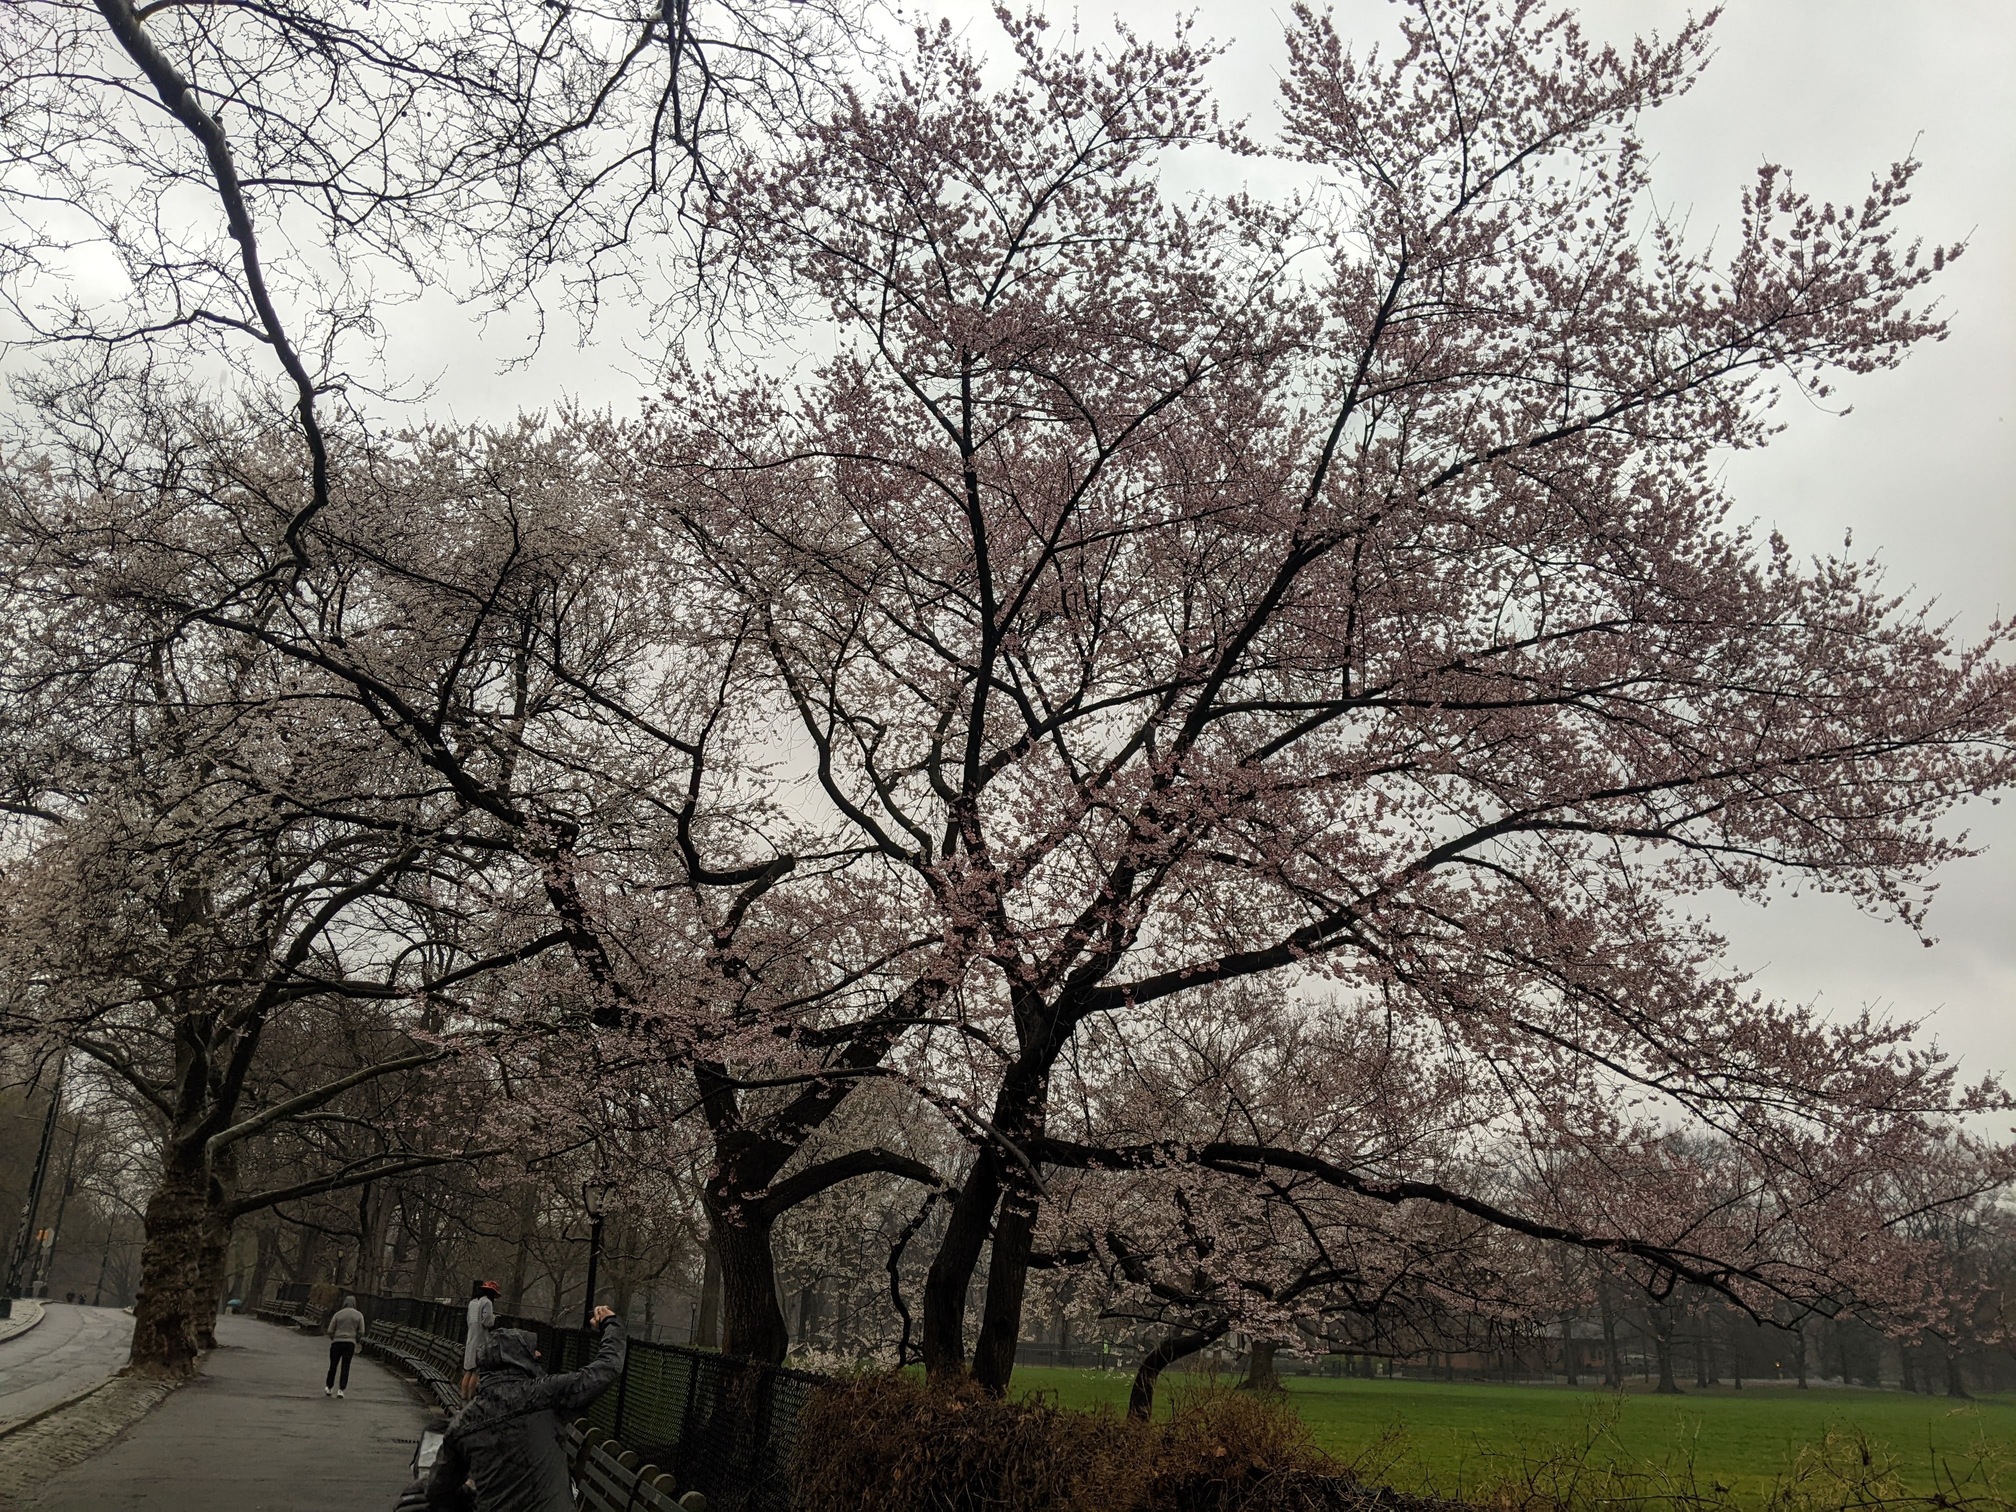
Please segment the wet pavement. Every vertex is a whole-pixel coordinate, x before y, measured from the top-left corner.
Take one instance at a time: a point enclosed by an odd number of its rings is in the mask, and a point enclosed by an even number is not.
[[[0,1427],[43,1411],[104,1381],[126,1363],[133,1327],[132,1317],[119,1308],[81,1306],[53,1302],[43,1304],[43,1316],[37,1326],[0,1342]]]
[[[245,1318],[223,1318],[218,1323],[219,1348],[206,1357],[202,1374],[169,1396],[114,1443],[84,1463],[60,1472],[35,1495],[22,1496],[20,1505],[35,1512],[95,1512],[144,1507],[159,1512],[356,1512],[391,1507],[409,1478],[407,1466],[422,1424],[430,1414],[407,1383],[361,1355],[354,1363],[347,1397],[338,1400],[322,1393],[329,1349],[321,1337]]]

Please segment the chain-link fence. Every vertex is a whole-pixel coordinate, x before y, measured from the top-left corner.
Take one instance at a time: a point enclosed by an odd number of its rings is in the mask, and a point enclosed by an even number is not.
[[[788,1471],[800,1407],[823,1377],[703,1350],[632,1339],[619,1383],[595,1402],[584,1416],[646,1461],[672,1473],[681,1491],[700,1490],[716,1512],[783,1512],[790,1504]],[[459,1364],[466,1328],[466,1306],[417,1298],[359,1295],[356,1302],[372,1329],[400,1329],[410,1348],[415,1333],[424,1337],[429,1357]],[[589,1332],[530,1319],[499,1317],[497,1326],[522,1329],[536,1335],[546,1364],[554,1373],[579,1369],[592,1357],[597,1340]],[[305,1288],[300,1296],[276,1296],[269,1309],[298,1314],[306,1310]]]

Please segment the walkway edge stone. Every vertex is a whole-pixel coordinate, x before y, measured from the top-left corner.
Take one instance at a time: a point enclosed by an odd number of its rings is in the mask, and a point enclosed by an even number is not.
[[[26,1333],[41,1323],[46,1315],[46,1309],[40,1299],[14,1299],[15,1316],[0,1323],[0,1345]],[[24,1322],[20,1320],[20,1309],[25,1307],[33,1310]]]
[[[0,1509],[14,1505],[14,1498],[26,1498],[62,1471],[89,1459],[140,1421],[184,1382],[132,1377],[114,1377],[74,1397],[11,1425],[6,1431],[7,1454],[0,1461]]]
[[[70,1407],[101,1390],[114,1378],[109,1378],[82,1389],[60,1400],[17,1419],[0,1422],[0,1440],[46,1418]]]

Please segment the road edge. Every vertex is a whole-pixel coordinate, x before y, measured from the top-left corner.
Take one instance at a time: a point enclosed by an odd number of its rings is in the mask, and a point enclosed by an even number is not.
[[[41,1299],[27,1298],[16,1298],[15,1302],[17,1306],[25,1302],[34,1304],[36,1310],[33,1316],[27,1321],[0,1334],[0,1345],[3,1345],[25,1334],[41,1324],[47,1316],[47,1308]]]

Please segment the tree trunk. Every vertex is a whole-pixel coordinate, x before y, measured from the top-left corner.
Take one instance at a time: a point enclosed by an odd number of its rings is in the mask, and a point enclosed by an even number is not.
[[[628,1318],[636,1292],[637,1272],[637,1258],[631,1251],[631,1224],[619,1222],[610,1226],[613,1236],[605,1248],[605,1265],[609,1270],[609,1292],[612,1306],[619,1316]]]
[[[1949,1398],[1962,1399],[1969,1399],[1970,1395],[1965,1386],[1958,1357],[1953,1347],[1949,1344],[1943,1349],[1946,1381],[1946,1393]]]
[[[529,1181],[521,1190],[516,1214],[518,1241],[512,1256],[511,1269],[497,1310],[502,1313],[506,1303],[514,1314],[530,1315],[526,1300],[531,1262],[530,1247],[536,1232],[539,1193]],[[471,1281],[485,1278],[471,1277]]]
[[[988,1280],[973,1361],[973,1376],[990,1394],[1004,1395],[1013,1367],[1041,1194],[1034,1173],[1008,1161],[998,1150],[988,1150],[955,1203],[952,1220],[927,1278],[923,1351],[928,1377],[939,1381],[957,1373],[963,1358],[963,1311],[991,1214],[994,1218]],[[1005,1077],[994,1103],[992,1126],[1003,1138],[1025,1147],[1043,1135],[1051,1061],[1062,1043],[1055,1038],[1070,1018],[1060,1009],[1040,1013],[1048,1027],[1040,1032],[1024,1020],[1024,1011],[1039,1007],[1032,1000],[1017,1000],[1016,1016],[1025,1051]]]
[[[1682,1394],[1673,1372],[1673,1344],[1674,1324],[1673,1311],[1669,1302],[1653,1303],[1649,1309],[1652,1337],[1657,1364],[1658,1378],[1656,1389],[1657,1394]]]
[[[217,1347],[215,1329],[220,1303],[225,1291],[225,1278],[234,1221],[213,1205],[206,1210],[200,1245],[200,1261],[192,1309],[198,1347],[206,1351]]]
[[[1014,1367],[1040,1197],[1029,1186],[1026,1172],[1016,1172],[1017,1180],[1004,1192],[989,1260],[989,1271],[980,1332],[974,1349],[973,1378],[995,1397],[1005,1395]]]
[[[1605,1362],[1604,1385],[1614,1390],[1622,1387],[1622,1370],[1617,1337],[1616,1318],[1607,1279],[1598,1282],[1599,1304]]]
[[[779,1301],[771,1244],[773,1223],[739,1204],[718,1216],[709,1206],[710,1235],[720,1259],[722,1324],[720,1352],[772,1364],[782,1363],[788,1351],[789,1334]]]
[[[1129,1417],[1145,1421],[1151,1416],[1157,1382],[1161,1373],[1174,1363],[1213,1343],[1227,1331],[1227,1324],[1221,1321],[1202,1330],[1174,1333],[1153,1348],[1138,1367],[1132,1383],[1127,1411]]]
[[[1237,1389],[1247,1391],[1280,1392],[1284,1390],[1276,1366],[1277,1341],[1255,1341],[1250,1347],[1247,1373]]]
[[[1564,1309],[1560,1315],[1562,1334],[1562,1355],[1565,1383],[1570,1386],[1578,1385],[1577,1345],[1574,1336],[1574,1315],[1572,1311]]]
[[[1716,1383],[1712,1357],[1712,1343],[1709,1317],[1703,1312],[1697,1311],[1699,1326],[1694,1330],[1693,1339],[1697,1387],[1706,1388]]]
[[[270,1222],[260,1226],[255,1235],[255,1260],[250,1280],[244,1296],[248,1307],[264,1300],[272,1268],[280,1249],[280,1236],[276,1226]]]
[[[983,1151],[953,1202],[946,1232],[928,1270],[922,1301],[920,1352],[929,1379],[935,1382],[962,1377],[966,1368],[964,1322],[970,1287],[992,1221],[1000,1186],[991,1151]]]
[[[415,1231],[413,1290],[414,1296],[424,1298],[431,1295],[439,1231],[430,1224]]]
[[[719,1343],[721,1291],[721,1267],[718,1251],[710,1238],[703,1247],[703,1273],[698,1306],[698,1312],[692,1342],[695,1347],[717,1348]]]
[[[800,1285],[796,1304],[797,1324],[794,1337],[798,1348],[802,1353],[810,1347],[812,1334],[817,1322],[818,1314],[817,1281],[807,1281]]]
[[[127,1374],[177,1379],[193,1374],[200,1351],[196,1298],[203,1283],[208,1182],[200,1156],[177,1156],[173,1151],[145,1211],[139,1289],[135,1304],[133,1335]]]
[[[290,1268],[289,1281],[297,1285],[311,1284],[315,1278],[323,1236],[319,1229],[303,1226],[299,1233],[300,1242],[295,1257]]]
[[[1794,1358],[1797,1388],[1802,1390],[1809,1389],[1808,1380],[1808,1363],[1807,1340],[1804,1322],[1794,1326]]]
[[[215,1332],[216,1320],[225,1288],[225,1276],[236,1219],[227,1205],[237,1183],[238,1163],[236,1146],[227,1145],[211,1157],[207,1174],[207,1198],[201,1244],[201,1259],[194,1306],[198,1347],[205,1351],[218,1347]]]

